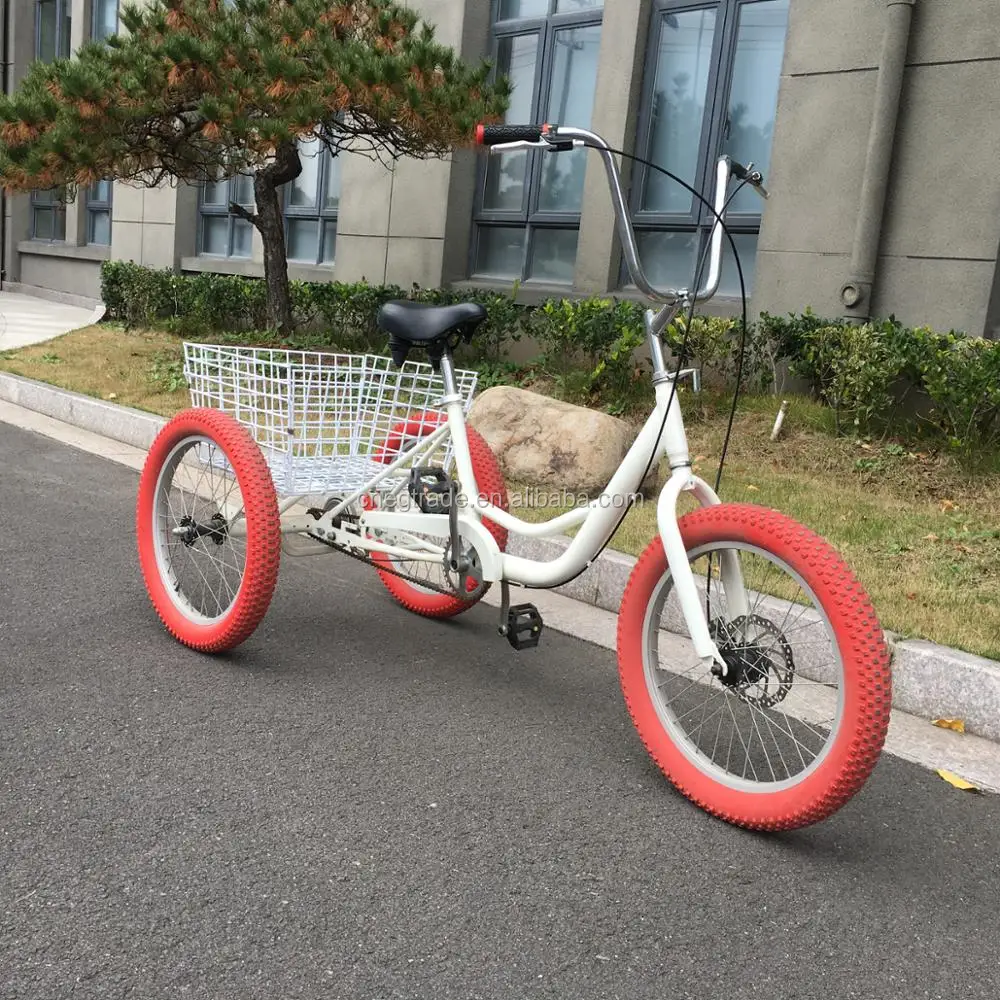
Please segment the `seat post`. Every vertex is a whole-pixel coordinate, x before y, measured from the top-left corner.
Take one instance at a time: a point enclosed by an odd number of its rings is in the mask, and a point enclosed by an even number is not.
[[[440,404],[447,413],[453,452],[452,459],[456,466],[460,488],[458,500],[461,506],[469,506],[472,498],[479,496],[479,490],[472,465],[463,407],[463,400],[458,390],[452,356],[446,344],[440,359],[440,368],[445,392]]]
[[[450,350],[445,346],[440,357],[439,362],[445,394],[441,404],[446,405],[452,403],[461,403],[462,399],[458,391],[453,361]]]

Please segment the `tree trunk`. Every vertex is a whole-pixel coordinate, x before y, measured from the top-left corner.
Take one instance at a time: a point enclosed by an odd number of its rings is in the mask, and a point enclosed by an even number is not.
[[[256,209],[253,222],[263,238],[264,276],[267,289],[267,305],[268,325],[285,335],[291,333],[294,327],[288,272],[284,222],[278,188],[299,176],[302,168],[297,148],[291,143],[279,146],[276,152],[275,161],[255,173],[254,186]]]

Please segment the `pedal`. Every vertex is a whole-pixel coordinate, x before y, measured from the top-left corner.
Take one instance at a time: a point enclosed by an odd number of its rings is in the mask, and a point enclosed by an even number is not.
[[[457,492],[455,483],[439,468],[415,468],[410,471],[408,487],[410,495],[417,503],[422,512],[428,514],[447,514],[451,512],[453,496]]]
[[[519,651],[525,649],[536,647],[539,643],[540,637],[543,627],[543,619],[535,606],[531,604],[522,604],[509,607],[507,615],[506,637],[514,649]]]

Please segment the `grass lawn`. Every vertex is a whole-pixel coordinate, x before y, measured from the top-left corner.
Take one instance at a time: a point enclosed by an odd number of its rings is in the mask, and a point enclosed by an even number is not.
[[[778,402],[771,397],[744,397],[735,423],[720,491],[723,500],[756,503],[778,508],[832,541],[870,591],[885,628],[1000,660],[1000,476],[996,465],[972,470],[945,454],[892,442],[862,442],[830,435],[831,413],[806,399],[792,398],[779,442],[769,441]],[[0,369],[169,417],[190,404],[180,369],[179,339],[156,330],[127,334],[111,326],[92,327],[34,347],[0,353]],[[713,485],[728,416],[727,399],[686,391],[683,397],[695,469]],[[654,497],[631,511],[612,543],[614,548],[637,555],[656,533]],[[559,514],[556,508],[522,509],[514,511],[533,521]]]
[[[85,328],[35,346],[0,352],[0,369],[67,389],[169,417],[188,406],[189,400],[181,369],[182,352],[179,339],[162,331],[146,331],[125,334],[119,327],[99,325]]]

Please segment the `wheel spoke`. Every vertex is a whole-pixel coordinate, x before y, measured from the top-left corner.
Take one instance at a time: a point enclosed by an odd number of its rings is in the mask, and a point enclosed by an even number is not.
[[[836,732],[839,709],[832,708],[827,732],[796,715],[797,708],[814,713],[816,705],[838,699],[842,670],[831,627],[822,609],[796,575],[778,557],[746,543],[720,543],[690,553],[694,574],[705,581],[705,606],[717,645],[727,662],[727,674],[721,679],[711,674],[696,656],[685,661],[676,656],[679,641],[690,650],[688,635],[660,637],[660,623],[684,621],[668,572],[647,618],[647,686],[658,713],[675,743],[697,766],[726,784],[782,787],[802,779],[824,754]],[[726,549],[738,557],[749,599],[746,616],[734,616],[723,585],[721,569]]]
[[[217,620],[227,613],[237,598],[246,565],[246,548],[226,532],[220,544],[212,534],[204,534],[188,543],[176,531],[186,525],[210,528],[216,515],[221,515],[229,528],[234,508],[238,519],[244,516],[246,508],[238,478],[227,473],[230,464],[215,443],[193,440],[173,457],[171,467],[164,470],[157,500],[158,511],[153,518],[163,538],[164,570],[174,592],[197,619]],[[199,454],[202,459],[195,468],[184,459]]]

